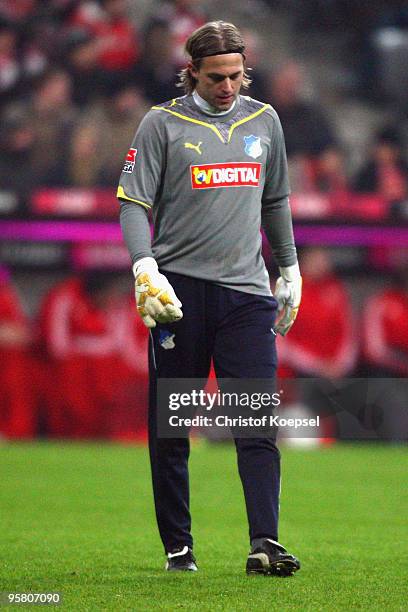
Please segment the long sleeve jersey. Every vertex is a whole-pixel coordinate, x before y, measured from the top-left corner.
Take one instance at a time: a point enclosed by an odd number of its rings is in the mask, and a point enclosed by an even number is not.
[[[163,272],[169,271],[213,282],[237,290],[262,295],[270,295],[269,278],[261,252],[261,225],[265,231],[279,266],[289,266],[297,262],[288,197],[289,187],[284,139],[278,116],[271,106],[244,96],[239,97],[230,112],[219,117],[205,114],[195,103],[193,96],[185,96],[152,108],[141,123],[130,148],[121,176],[117,195],[122,204],[121,221],[123,232],[133,261],[146,256],[154,256]],[[151,244],[147,213],[151,209],[155,234]]]

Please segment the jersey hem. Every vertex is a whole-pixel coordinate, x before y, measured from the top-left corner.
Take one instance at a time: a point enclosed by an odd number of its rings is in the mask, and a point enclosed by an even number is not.
[[[204,281],[209,283],[227,288],[233,290],[253,295],[259,295],[265,297],[273,297],[273,294],[269,286],[264,289],[256,285],[244,285],[224,282],[215,280],[212,278],[207,278],[203,276],[199,276],[196,274],[189,274],[184,271],[180,271],[166,266],[162,267],[159,261],[157,261],[160,273],[166,274],[166,272],[177,274],[198,280]]]

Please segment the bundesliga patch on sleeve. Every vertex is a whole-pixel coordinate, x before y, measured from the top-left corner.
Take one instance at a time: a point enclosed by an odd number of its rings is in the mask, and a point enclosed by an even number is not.
[[[258,187],[260,179],[261,167],[260,163],[232,162],[228,163],[205,164],[190,166],[191,172],[192,189],[204,189],[226,187],[241,187],[245,186]]]
[[[123,170],[123,172],[132,173],[134,168],[136,156],[137,154],[137,149],[133,148],[130,148],[127,154],[124,165]]]

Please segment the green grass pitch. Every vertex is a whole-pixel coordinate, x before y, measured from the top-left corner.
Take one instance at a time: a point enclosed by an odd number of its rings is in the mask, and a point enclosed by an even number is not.
[[[63,597],[62,610],[229,610],[233,611],[316,610],[406,610],[408,605],[408,490],[407,483],[408,449],[400,446],[342,444],[320,449],[306,450],[282,448],[283,466],[280,539],[302,561],[302,569],[293,578],[246,576],[244,570],[248,546],[244,504],[232,446],[200,442],[193,445],[190,463],[193,525],[199,572],[195,574],[168,574],[163,569],[165,560],[156,529],[152,502],[147,449],[139,447],[91,444],[3,444],[0,448],[1,491],[0,530],[0,591],[61,592]]]

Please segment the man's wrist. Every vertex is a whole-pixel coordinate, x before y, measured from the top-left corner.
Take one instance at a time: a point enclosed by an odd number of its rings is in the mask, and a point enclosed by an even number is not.
[[[144,257],[134,263],[132,267],[133,274],[136,279],[142,272],[153,273],[158,273],[158,267],[157,263],[155,259],[151,257]]]
[[[298,281],[301,276],[298,262],[296,262],[296,263],[290,266],[283,267],[279,266],[280,275],[285,281],[290,282]]]

